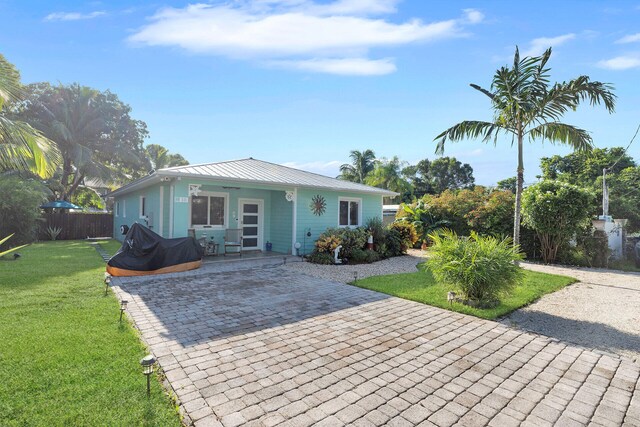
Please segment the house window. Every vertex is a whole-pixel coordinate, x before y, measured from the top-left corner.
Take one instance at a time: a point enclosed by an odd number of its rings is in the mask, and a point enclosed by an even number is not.
[[[122,217],[125,218],[126,218],[126,200],[123,200],[122,203]]]
[[[115,202],[115,216],[118,217],[120,216],[120,202]]]
[[[191,196],[191,226],[204,226],[209,227],[224,228],[226,224],[227,210],[227,195],[223,193],[207,193],[201,192],[199,196]]]
[[[140,217],[142,218],[146,216],[146,197],[144,196],[140,196]]]
[[[355,227],[360,226],[361,210],[361,199],[349,198],[339,198],[339,226],[351,226]]]

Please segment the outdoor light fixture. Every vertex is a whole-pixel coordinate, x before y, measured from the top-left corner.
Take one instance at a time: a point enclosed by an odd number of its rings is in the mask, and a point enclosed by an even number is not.
[[[353,272],[354,279],[354,283],[356,283],[358,279],[358,272],[356,271]]]
[[[147,396],[150,396],[150,378],[153,373],[154,367],[155,362],[156,364],[156,360],[152,355],[148,355],[139,361],[143,369],[143,373],[147,379]]]
[[[286,265],[287,259],[287,258],[285,255],[283,258],[283,265]]]
[[[120,317],[119,321],[122,322],[123,314],[126,309],[128,301],[127,300],[123,300],[121,301],[120,312]]]
[[[105,272],[105,276],[104,280],[105,286],[105,296],[107,295],[108,291],[111,281],[111,276],[110,274]]]

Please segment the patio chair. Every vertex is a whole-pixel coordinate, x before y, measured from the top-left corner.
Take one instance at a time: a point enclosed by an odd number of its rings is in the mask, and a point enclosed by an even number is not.
[[[228,253],[237,253],[242,257],[242,229],[226,229],[224,239],[224,257]],[[228,247],[238,247],[238,252],[232,251],[228,251]]]

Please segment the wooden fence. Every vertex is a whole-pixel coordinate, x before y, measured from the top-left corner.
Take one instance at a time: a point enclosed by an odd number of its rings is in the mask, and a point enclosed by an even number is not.
[[[99,237],[111,237],[113,234],[113,214],[108,214],[68,213],[43,213],[42,220],[38,228],[38,240],[51,240],[47,232],[48,227],[58,227],[62,229],[56,240],[62,240],[85,239],[88,237],[92,238]]]

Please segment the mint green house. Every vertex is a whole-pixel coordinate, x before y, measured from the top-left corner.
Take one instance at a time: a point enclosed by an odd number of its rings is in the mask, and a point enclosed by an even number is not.
[[[240,160],[160,169],[110,193],[114,200],[114,238],[122,240],[121,226],[139,222],[166,238],[189,236],[190,232],[197,238],[213,237],[215,242],[222,243],[226,229],[243,229],[242,250],[247,251],[261,251],[270,250],[285,254],[304,254],[310,252],[319,234],[329,227],[355,227],[363,225],[370,218],[382,218],[383,197],[397,195],[390,191],[307,172],[250,158]]]

